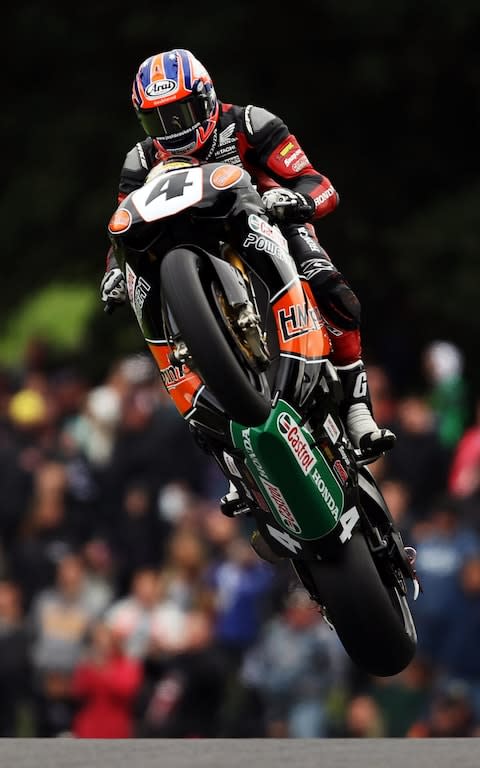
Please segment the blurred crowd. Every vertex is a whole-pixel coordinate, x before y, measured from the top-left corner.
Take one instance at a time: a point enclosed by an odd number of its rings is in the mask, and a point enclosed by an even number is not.
[[[371,467],[407,544],[415,548],[423,593],[412,607],[419,636],[418,654],[408,668],[394,678],[374,679],[353,667],[338,641],[298,582],[288,563],[276,567],[260,560],[249,545],[252,521],[223,517],[217,504],[227,485],[215,464],[199,448],[163,390],[158,372],[148,354],[129,355],[114,363],[101,382],[91,383],[74,364],[56,361],[43,340],[32,340],[20,367],[0,371],[0,735],[98,738],[474,736],[480,734],[480,405],[476,411],[466,384],[461,350],[446,340],[430,344],[419,362],[423,386],[400,397],[382,365],[369,364],[369,378],[377,421],[396,430],[398,447]]]

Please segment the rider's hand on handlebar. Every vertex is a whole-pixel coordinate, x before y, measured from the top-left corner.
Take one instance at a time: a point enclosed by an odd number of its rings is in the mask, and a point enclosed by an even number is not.
[[[315,204],[312,198],[308,195],[294,192],[290,189],[279,187],[265,192],[262,197],[262,201],[266,211],[273,220],[286,223],[291,222],[305,222],[311,218],[315,210]]]
[[[106,303],[111,304],[121,304],[125,303],[127,296],[125,277],[122,271],[117,267],[107,271],[104,276],[101,283],[101,300]]]

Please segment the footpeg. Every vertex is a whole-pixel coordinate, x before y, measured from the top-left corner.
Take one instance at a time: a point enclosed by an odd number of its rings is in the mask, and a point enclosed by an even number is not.
[[[244,515],[250,515],[251,511],[248,505],[240,497],[236,489],[233,489],[220,499],[220,510],[226,517],[235,518]]]

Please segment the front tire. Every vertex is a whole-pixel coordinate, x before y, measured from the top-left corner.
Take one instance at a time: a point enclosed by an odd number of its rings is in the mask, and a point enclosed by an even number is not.
[[[357,531],[342,549],[338,561],[295,561],[294,566],[301,581],[316,602],[325,607],[328,618],[332,623],[343,646],[354,663],[366,672],[372,675],[385,677],[397,674],[405,668],[413,658],[416,650],[416,633],[414,623],[405,597],[395,588],[387,589],[380,577],[367,544],[361,532]]]
[[[208,290],[216,284],[215,277],[206,270],[199,255],[185,248],[177,248],[166,255],[161,266],[162,293],[194,362],[195,368],[209,390],[232,419],[246,426],[257,426],[265,422],[270,413],[271,407],[270,391],[265,375],[246,370],[247,364],[241,365],[227,340],[227,329],[222,328],[223,320],[215,311],[211,303],[208,298]]]

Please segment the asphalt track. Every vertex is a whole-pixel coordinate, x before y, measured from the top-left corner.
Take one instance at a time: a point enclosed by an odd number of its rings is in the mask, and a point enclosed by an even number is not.
[[[211,739],[174,740],[170,739],[146,740],[77,740],[69,738],[52,739],[0,739],[0,768],[288,768],[386,768],[480,768],[480,742],[478,738],[462,739],[313,739],[299,740],[251,739],[247,740]]]

